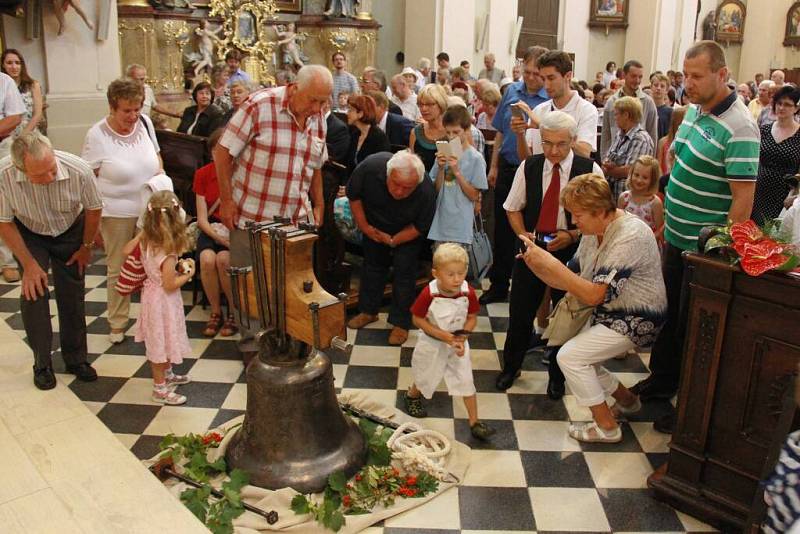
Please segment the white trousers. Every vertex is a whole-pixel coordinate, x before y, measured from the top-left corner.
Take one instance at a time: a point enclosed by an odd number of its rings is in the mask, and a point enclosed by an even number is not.
[[[561,347],[557,356],[557,361],[579,406],[594,406],[600,404],[617,389],[619,383],[616,377],[605,369],[601,364],[605,361],[634,348],[635,344],[627,337],[614,331],[603,325],[597,324],[584,330]]]

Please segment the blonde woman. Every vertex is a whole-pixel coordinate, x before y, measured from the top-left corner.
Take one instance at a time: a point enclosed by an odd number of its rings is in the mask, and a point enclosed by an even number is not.
[[[436,160],[436,140],[447,140],[445,128],[442,124],[442,118],[448,106],[447,93],[441,85],[435,84],[427,84],[421,89],[417,99],[417,105],[420,109],[421,119],[410,135],[409,142],[410,151],[422,158],[426,172],[429,172]]]

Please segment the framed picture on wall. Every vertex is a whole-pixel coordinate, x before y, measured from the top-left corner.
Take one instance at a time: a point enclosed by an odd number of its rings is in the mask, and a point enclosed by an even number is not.
[[[746,11],[744,4],[738,0],[724,0],[720,4],[717,10],[716,23],[716,41],[721,42],[742,42]]]
[[[787,13],[785,35],[783,43],[784,46],[800,46],[800,0],[792,4]]]
[[[302,13],[302,0],[278,0],[275,2],[278,12],[298,13]]]
[[[589,21],[588,25],[591,27],[617,27],[626,28],[628,25],[628,16],[629,0],[590,0],[591,4]]]

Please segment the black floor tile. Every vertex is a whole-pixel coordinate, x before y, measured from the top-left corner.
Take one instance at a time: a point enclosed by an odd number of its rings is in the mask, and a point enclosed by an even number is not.
[[[535,394],[508,394],[513,420],[538,420],[565,421],[569,419],[568,413],[562,400],[554,401],[550,399],[545,395]]]
[[[190,407],[211,408],[219,408],[224,402],[234,385],[230,383],[198,382],[191,382],[191,383],[177,387],[176,392],[187,397],[187,401],[184,406]]]
[[[401,347],[400,360],[400,367],[410,367],[414,349],[413,347]]]
[[[613,373],[625,372],[626,373],[648,373],[649,371],[642,361],[640,357],[630,355],[623,359],[612,358],[604,362],[603,365],[607,370]]]
[[[499,372],[492,370],[473,370],[473,380],[477,392],[482,393],[499,393],[499,390],[496,388],[495,383]]]
[[[388,527],[384,527],[383,534],[458,534],[461,530],[447,529],[426,529],[408,528]]]
[[[582,452],[556,452],[520,451],[521,459],[528,487],[556,487],[589,488],[596,487]]]
[[[101,302],[87,301],[84,303],[86,315],[89,316],[99,317],[101,315],[107,310],[107,302]],[[130,324],[135,324],[135,318],[131,318]]]
[[[504,488],[462,486],[458,488],[461,528],[465,530],[535,530],[535,522],[529,494],[527,488]]]
[[[112,354],[139,355],[146,355],[145,342],[136,342],[133,335],[126,335],[122,343],[112,344],[110,348],[105,353]]]
[[[361,346],[365,345],[370,346],[389,346],[388,339],[391,330],[385,329],[362,328],[357,331],[355,338],[355,344]]]
[[[625,417],[628,421],[637,422],[653,422],[663,416],[675,412],[674,408],[668,400],[660,399],[642,403],[642,410],[635,414],[627,415]]]
[[[234,418],[244,414],[246,411],[240,410],[220,409],[217,414],[214,418],[209,426],[209,429],[213,429],[218,427],[229,421]]]
[[[87,334],[106,335],[110,334],[110,326],[107,318],[103,317],[98,317],[90,322],[87,316]]]
[[[456,440],[460,441],[473,449],[488,450],[519,450],[518,443],[512,421],[506,420],[496,420],[482,419],[482,422],[496,430],[495,434],[485,441],[472,437],[470,429],[468,419],[456,419],[454,423]]]
[[[206,321],[192,321],[186,320],[186,328],[188,337],[194,339],[202,339],[206,337],[202,333],[206,326]]]
[[[398,369],[393,367],[355,366],[349,366],[346,373],[343,386],[345,388],[393,389],[397,388]]]
[[[683,526],[674,510],[668,506],[654,499],[649,489],[607,489],[599,493],[611,529],[616,532],[625,531],[684,531]]]
[[[162,407],[160,406],[125,404],[109,403],[98,412],[97,417],[113,432],[117,433],[140,434],[147,428]]]
[[[508,329],[509,317],[490,317],[489,319],[492,331],[494,332],[503,333],[507,332]]]
[[[69,387],[82,401],[103,402],[108,402],[122,387],[127,382],[127,378],[99,376],[97,380],[92,382],[84,382],[77,379],[73,380]]]
[[[492,332],[473,332],[469,337],[470,348],[474,350],[496,350],[495,341]]]
[[[654,471],[666,463],[667,463],[669,455],[668,453],[645,453]]]
[[[130,449],[135,456],[141,460],[151,459],[161,451],[159,445],[163,438],[163,436],[159,436],[141,435],[139,438]]]
[[[19,298],[2,298],[0,301],[0,312],[9,313],[18,312],[20,308]]]
[[[213,339],[201,356],[201,358],[205,358],[231,360],[241,360],[242,356],[238,349],[236,341],[230,340],[223,340]]]
[[[173,365],[173,372],[177,374],[190,374],[191,369],[197,360],[193,358],[185,358],[181,364]],[[152,379],[152,374],[150,362],[145,362],[132,376],[136,378],[145,378]]]

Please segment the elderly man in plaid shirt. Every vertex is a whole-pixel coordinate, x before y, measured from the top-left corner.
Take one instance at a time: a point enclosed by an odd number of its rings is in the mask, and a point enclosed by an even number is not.
[[[320,109],[331,97],[333,82],[329,69],[319,65],[307,65],[299,71],[296,81],[284,87],[266,89],[253,94],[233,115],[214,152],[220,192],[220,212],[222,221],[231,230],[230,245],[231,267],[245,267],[253,264],[245,227],[246,222],[272,221],[273,216],[287,217],[293,222],[309,220],[322,224],[324,207],[321,168],[328,157],[325,139],[327,126]],[[240,324],[241,339],[238,345],[247,362],[257,351],[253,331]]]

